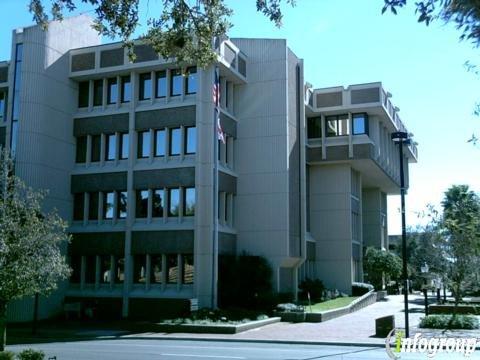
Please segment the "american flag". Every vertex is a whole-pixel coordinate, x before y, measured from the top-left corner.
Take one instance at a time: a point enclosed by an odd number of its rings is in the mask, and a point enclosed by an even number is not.
[[[220,118],[220,113],[219,109],[220,101],[220,87],[218,71],[218,67],[215,67],[215,77],[213,87],[213,101],[215,105],[215,115],[217,136],[218,140],[220,140],[225,144],[226,142],[225,135],[222,128]]]

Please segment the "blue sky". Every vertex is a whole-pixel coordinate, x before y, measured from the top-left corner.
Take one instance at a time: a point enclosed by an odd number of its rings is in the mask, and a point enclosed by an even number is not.
[[[393,94],[392,101],[401,109],[400,114],[409,131],[413,132],[419,145],[419,163],[411,165],[410,188],[407,198],[407,223],[413,225],[419,222],[415,213],[424,209],[427,203],[439,204],[444,191],[452,184],[466,184],[476,191],[480,191],[480,147],[474,147],[466,142],[475,131],[480,136],[480,118],[473,116],[473,108],[476,101],[480,101],[480,78],[466,71],[463,65],[467,60],[480,65],[480,49],[473,49],[470,43],[457,41],[460,33],[451,26],[435,23],[428,28],[417,22],[412,8],[403,9],[397,16],[390,14],[380,15],[383,0],[297,0],[296,8],[284,5],[284,26],[279,30],[261,14],[256,13],[254,0],[226,0],[234,11],[230,36],[237,37],[286,38],[290,47],[297,55],[305,60],[305,78],[316,87],[323,87],[382,81],[385,88]],[[0,35],[1,39],[0,60],[10,58],[11,29],[31,24],[32,20],[26,9],[27,0],[0,0]],[[389,198],[389,230],[391,234],[400,233],[399,200],[397,196]],[[145,24],[148,16],[155,16],[161,4],[160,0],[141,0],[141,22]],[[138,34],[145,29],[140,28]]]

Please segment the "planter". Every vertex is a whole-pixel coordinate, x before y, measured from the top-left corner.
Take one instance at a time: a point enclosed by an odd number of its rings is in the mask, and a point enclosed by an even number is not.
[[[276,312],[276,315],[280,316],[282,322],[290,322],[294,323],[303,322],[306,320],[306,313],[304,312]]]

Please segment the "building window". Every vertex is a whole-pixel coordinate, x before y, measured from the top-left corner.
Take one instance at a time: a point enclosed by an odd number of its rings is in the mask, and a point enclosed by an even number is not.
[[[146,100],[151,99],[151,88],[152,84],[151,79],[151,73],[143,73],[145,74],[140,74],[139,79],[140,84],[139,87],[139,100]]]
[[[6,111],[5,112],[6,106],[5,108],[6,99],[7,97],[5,92],[1,92],[0,90],[0,120],[2,120],[5,115]]]
[[[197,91],[197,68],[195,67],[191,67],[187,69],[186,86],[186,93],[189,94],[195,94]]]
[[[196,152],[196,127],[186,127],[185,130],[185,143],[184,141],[185,147],[185,154],[195,154]]]
[[[367,114],[361,113],[363,114],[353,114],[352,120],[353,124],[353,135],[362,134],[368,134],[368,118]]]
[[[160,71],[156,72],[156,98],[161,98],[166,97],[167,91],[167,82],[166,71]]]
[[[344,136],[350,134],[350,125],[348,115],[344,115],[332,116],[326,116],[326,136],[329,137]]]
[[[178,281],[178,258],[177,254],[168,254],[167,257],[167,283],[170,284],[176,284]]]
[[[134,260],[133,281],[133,282],[138,284],[139,283],[145,283],[146,277],[146,255],[135,255]]]
[[[81,136],[76,138],[76,163],[84,163],[86,162],[87,150],[87,136]]]
[[[121,79],[121,84],[122,88],[121,92],[121,102],[123,103],[127,103],[131,101],[131,83],[130,76],[123,76]]]
[[[79,108],[84,108],[89,106],[89,81],[84,81],[79,83],[78,105]]]
[[[113,104],[117,103],[118,97],[118,89],[117,78],[110,78],[109,80],[108,78],[107,98],[107,104]]]
[[[171,216],[175,216],[175,217],[179,215],[180,195],[180,190],[177,188],[171,188],[173,189],[169,189],[168,198],[169,203],[168,210],[168,215]]]
[[[94,94],[93,105],[96,106],[101,106],[103,102],[103,79],[99,79],[94,81]]]
[[[120,219],[125,219],[127,216],[127,198],[128,196],[126,191],[120,191],[118,192],[117,193],[117,218]]]
[[[169,155],[172,156],[180,155],[181,151],[181,129],[179,128],[173,128],[171,129],[170,130],[170,144]]]
[[[192,254],[188,254],[186,255],[182,255],[183,263],[183,274],[182,283],[185,284],[193,284],[194,270],[193,256]]]
[[[163,217],[164,211],[164,190],[162,189],[157,189],[153,191],[153,195],[152,204],[153,205],[152,212],[152,217]]]
[[[163,266],[162,255],[151,255],[151,283],[155,283],[159,284],[163,282]]]
[[[116,258],[115,265],[115,283],[123,283],[125,279],[125,271],[124,273],[125,265],[125,259],[123,258]]]
[[[136,195],[136,217],[139,218],[146,218],[148,215],[148,197],[149,193],[148,190],[137,190]]]
[[[100,271],[101,277],[101,283],[109,283],[113,280],[112,277],[111,266],[112,264],[110,255],[103,255],[101,256],[100,257],[100,263],[101,267]]]
[[[147,131],[138,132],[138,146],[137,150],[138,154],[138,158],[148,158],[150,154],[150,133],[147,129]]]
[[[91,162],[98,162],[100,161],[101,143],[101,136],[99,135],[93,135],[92,138],[91,160]]]
[[[106,161],[110,161],[115,160],[116,146],[116,135],[114,134],[107,134],[105,137],[106,140],[105,145],[106,145],[105,152],[105,159]]]
[[[121,134],[120,135],[119,158],[123,160],[124,159],[128,159],[129,155],[129,134],[127,133],[123,133]]]
[[[104,195],[103,204],[103,218],[107,220],[113,219],[114,209],[114,192],[106,192],[102,195]]]
[[[170,75],[171,73],[170,82],[170,96],[178,96],[182,94],[182,81],[183,77],[180,69],[172,69]]]
[[[86,256],[85,269],[85,283],[87,283],[92,284],[96,282],[96,256]]]
[[[321,138],[322,136],[321,117],[317,117],[313,118],[309,118],[308,121],[308,138],[310,139]]]
[[[160,130],[155,130],[155,155],[156,157],[165,156],[165,146],[166,148],[165,139],[165,135],[166,131],[164,129]]]
[[[184,204],[183,208],[184,216],[194,216],[195,214],[195,188],[184,188]]]
[[[224,200],[225,198],[224,207],[224,219],[223,219],[225,224],[228,224],[229,220],[229,216],[230,198],[230,194],[226,193],[225,194]]]
[[[74,203],[73,220],[76,221],[82,221],[84,218],[84,202],[85,194],[83,193],[78,193],[74,194]]]
[[[81,271],[82,257],[79,255],[72,255],[70,258],[70,266],[72,270],[72,272],[70,276],[70,283],[75,283],[79,284],[81,281]]]
[[[89,193],[89,220],[98,220],[99,210],[99,192],[93,192]]]

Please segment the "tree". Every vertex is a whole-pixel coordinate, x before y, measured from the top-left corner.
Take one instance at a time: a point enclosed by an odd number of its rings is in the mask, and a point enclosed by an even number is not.
[[[477,265],[479,256],[480,244],[480,198],[466,185],[454,185],[446,191],[442,204],[443,209],[442,232],[444,239],[445,256],[449,263],[448,276],[451,284],[455,299],[455,305],[458,306],[465,288],[469,285],[469,281],[476,279],[475,275],[478,271]]]
[[[3,150],[0,154],[0,351],[4,350],[6,339],[6,314],[7,306],[11,301],[38,294],[47,295],[56,288],[59,281],[68,277],[70,270],[60,249],[61,245],[68,241],[69,237],[66,233],[66,224],[55,212],[45,213],[42,210],[43,193],[35,191],[28,187],[13,173],[14,165],[7,152]]]
[[[391,280],[396,280],[401,276],[402,270],[402,263],[400,257],[390,252],[372,247],[368,247],[365,252],[363,264],[367,279],[374,286],[376,290],[381,290],[383,287],[384,276],[387,282]]]
[[[148,21],[149,30],[141,39],[146,43],[151,45],[156,52],[166,59],[174,57],[179,64],[190,64],[194,63],[205,68],[216,60],[215,46],[212,40],[226,35],[231,25],[228,21],[233,11],[225,5],[225,0],[200,0],[192,1],[193,5],[187,0],[162,0],[163,6],[162,13]],[[95,11],[95,29],[102,35],[112,38],[120,37],[128,49],[131,61],[135,59],[132,37],[138,25],[139,18],[138,14],[140,0],[29,0],[29,9],[37,23],[46,28],[49,20],[62,20],[65,11],[70,12],[76,9],[76,4],[83,3],[91,5]],[[281,26],[283,15],[281,11],[282,0],[256,0],[256,8],[278,26]],[[50,16],[45,9],[46,2],[51,5]],[[285,2],[294,5],[295,0],[285,0]]]

